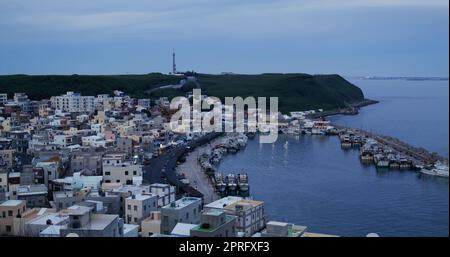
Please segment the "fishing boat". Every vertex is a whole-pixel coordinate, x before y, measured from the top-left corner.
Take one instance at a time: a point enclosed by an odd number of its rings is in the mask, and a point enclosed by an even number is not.
[[[221,196],[225,196],[226,194],[226,183],[224,181],[223,174],[218,172],[216,172],[214,176],[215,183],[215,187],[217,191],[218,191]]]
[[[381,154],[376,154],[374,157],[374,161],[377,168],[388,168],[389,166],[389,160],[385,155]]]
[[[444,164],[440,162],[435,163],[437,164],[431,165],[427,165],[423,167],[420,171],[421,173],[429,175],[447,178],[449,178],[449,168],[448,164]]]
[[[249,195],[249,189],[248,178],[247,174],[238,174],[237,177],[237,182],[239,193],[241,196],[245,196],[244,197]]]
[[[231,196],[232,196],[236,195],[237,191],[237,187],[236,178],[234,174],[228,174],[226,178],[227,190],[227,194]]]
[[[340,137],[341,141],[341,147],[344,148],[350,148],[352,145],[352,143],[349,135],[343,135]]]

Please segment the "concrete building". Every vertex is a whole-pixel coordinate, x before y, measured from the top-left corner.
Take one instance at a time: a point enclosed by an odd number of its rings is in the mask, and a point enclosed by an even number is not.
[[[20,184],[23,185],[27,185],[34,184],[35,182],[35,174],[33,170],[33,166],[31,165],[23,165],[22,168],[22,172],[20,172]]]
[[[184,197],[170,204],[161,208],[161,234],[170,234],[176,224],[180,222],[185,223],[196,224],[200,223],[200,215],[202,204],[201,198],[193,197]]]
[[[0,235],[6,236],[10,236],[14,235],[14,231],[16,230],[14,227],[14,219],[19,216],[26,211],[26,202],[22,200],[9,200],[0,204]]]
[[[103,148],[107,147],[108,143],[104,138],[103,136],[93,135],[89,136],[82,137],[82,144],[83,146],[98,147],[103,147]]]
[[[66,228],[60,228],[60,236],[65,237],[69,234],[73,233],[81,237],[123,237],[123,222],[118,215],[98,214],[92,213],[92,209],[84,206],[79,206],[75,205],[63,211],[68,214],[69,218],[69,222]]]
[[[151,99],[138,99],[138,101],[137,106],[141,108],[146,109],[150,108],[151,101],[149,100]]]
[[[82,176],[80,172],[75,172],[72,176],[68,176],[64,178],[60,179],[56,179],[52,181],[54,186],[54,190],[57,191],[63,190],[66,191],[78,191],[84,188],[89,189],[95,191],[101,188],[101,182],[103,178],[102,176]]]
[[[119,137],[117,138],[116,139],[116,149],[119,151],[126,153],[127,156],[130,158],[133,152],[133,142],[131,138],[125,137]]]
[[[70,166],[70,171],[73,175],[74,172],[86,171],[90,171],[90,175],[96,175],[101,174],[102,166],[102,153],[100,152],[88,151],[90,152],[77,152],[72,155]]]
[[[189,237],[191,232],[190,233],[191,229],[192,229],[198,226],[197,224],[181,223],[179,223],[181,222],[177,223],[173,230],[172,230],[170,234],[171,236],[180,237]]]
[[[37,184],[35,185],[22,185],[18,187],[17,188],[17,199],[26,201],[27,205],[29,208],[40,207],[48,207],[48,202],[47,197],[48,191],[47,187],[43,184]]]
[[[255,233],[261,231],[265,226],[265,221],[264,202],[260,201],[251,200],[243,199],[240,197],[225,197],[214,202],[205,205],[205,210],[211,209],[215,209],[222,210],[227,214],[237,216],[237,223],[236,227],[238,232],[242,232],[246,236],[251,236]]]
[[[8,95],[4,93],[3,93],[1,94],[0,95],[0,106],[6,104],[8,100]]]
[[[105,214],[118,214],[121,218],[123,213],[121,210],[122,210],[122,204],[120,195],[116,194],[105,194],[104,192],[94,191],[88,194],[85,199],[87,200],[96,201],[102,202],[105,210]]]
[[[69,220],[69,216],[67,214],[54,212],[49,212],[45,213],[46,209],[41,209],[35,216],[35,217],[25,223],[24,231],[24,235],[28,237],[39,237],[41,232],[52,226],[67,226]],[[48,232],[43,233],[49,233]]]
[[[152,194],[156,194],[158,197],[158,207],[160,208],[169,204],[175,201],[175,187],[168,184],[156,183],[150,185],[150,191]]]
[[[268,223],[267,221],[266,228],[262,231],[261,232],[261,237],[301,237],[307,229],[308,228],[304,226],[300,226],[289,223],[273,221],[269,221]]]
[[[66,112],[85,112],[90,113],[95,110],[95,96],[81,96],[81,94],[72,92],[68,92],[64,95],[51,97],[51,104],[54,109]]]
[[[7,170],[4,170],[0,169],[0,188],[3,188],[6,192],[8,189],[8,174]]]
[[[123,224],[123,237],[138,237],[139,235],[139,227],[138,225],[130,224]]]
[[[157,195],[149,194],[140,194],[134,195],[134,194],[129,197],[125,199],[125,205],[126,207],[125,211],[125,215],[126,223],[131,224],[135,224],[139,225],[143,219],[149,217],[151,212],[158,209],[157,205],[158,199]]]
[[[214,209],[204,211],[201,215],[201,220],[200,225],[193,227],[190,231],[190,236],[195,237],[236,237],[237,233],[236,227],[236,223],[237,217],[232,215],[228,215],[223,211]]]
[[[15,104],[19,105],[21,110],[25,112],[29,112],[30,110],[30,102],[27,95],[24,93],[14,93],[14,98],[13,96],[14,102]]]
[[[0,167],[9,168],[11,168],[13,164],[13,157],[15,150],[13,149],[2,149],[4,150],[0,150]]]
[[[121,161],[120,163],[110,164],[105,165],[105,162],[103,162],[103,179],[105,183],[109,183],[114,182],[129,185],[133,184],[134,177],[142,177],[142,165],[138,164],[135,164],[130,161]]]
[[[141,221],[141,237],[150,237],[155,234],[160,234],[161,228],[161,212],[159,211],[154,211],[156,212],[151,212],[149,217]]]
[[[71,206],[75,205],[79,200],[77,196],[71,191],[59,191],[57,192],[53,192],[53,202],[54,208],[58,211],[69,208]]]

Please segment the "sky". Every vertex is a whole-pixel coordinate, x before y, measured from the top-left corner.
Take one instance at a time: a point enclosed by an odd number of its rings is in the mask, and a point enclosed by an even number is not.
[[[443,0],[149,0],[45,0],[35,1],[0,0],[0,74],[137,74],[153,72],[170,73],[172,48],[176,50],[177,68],[182,71],[189,70],[205,73],[233,72],[237,73],[290,72],[301,72],[315,74],[340,74],[346,76],[448,76],[449,64],[449,0]]]

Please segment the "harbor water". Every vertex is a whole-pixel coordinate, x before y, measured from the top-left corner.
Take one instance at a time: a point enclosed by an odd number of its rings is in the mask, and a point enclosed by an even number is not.
[[[445,157],[449,156],[449,80],[429,81],[395,80],[382,80],[348,79],[354,84],[362,89],[366,98],[372,99],[380,101],[378,104],[367,106],[361,109],[359,114],[355,116],[344,116],[340,115],[329,118],[331,121],[341,125],[362,129],[387,135],[396,137],[414,146],[423,147],[432,152],[436,152]]]
[[[385,236],[449,236],[449,179],[419,175],[412,171],[386,170],[377,170],[373,165],[367,166],[360,164],[358,150],[341,150],[338,137],[302,135],[280,135],[275,144],[259,144],[258,138],[249,141],[247,147],[235,155],[226,155],[218,169],[224,172],[247,172],[250,179],[250,191],[254,198],[265,202],[266,213],[269,220],[283,221],[307,226],[311,232],[327,233],[345,236],[364,236],[372,232]],[[333,117],[334,122],[395,136],[407,142],[448,156],[448,81],[377,81],[359,80],[353,82],[362,88],[367,97],[382,101],[378,104],[363,108],[359,115]]]

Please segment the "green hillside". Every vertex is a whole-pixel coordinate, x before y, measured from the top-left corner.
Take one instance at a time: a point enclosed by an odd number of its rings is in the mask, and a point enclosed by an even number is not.
[[[267,96],[279,96],[279,109],[283,112],[323,108],[327,110],[347,107],[352,104],[365,100],[362,90],[338,75],[279,74],[240,75],[236,74],[223,75],[197,74],[197,81],[200,85],[203,93],[222,98],[226,96]],[[145,97],[156,98],[162,96],[172,97],[186,94],[187,91],[192,89],[192,84],[186,89],[176,89],[170,88],[148,91],[165,85],[178,84],[183,77],[156,73],[142,75],[41,75],[37,76],[25,75],[10,75],[0,76],[0,93],[8,93],[10,98],[14,92],[26,92],[31,99],[37,99],[48,98],[53,95],[58,95],[70,91],[80,92],[84,95],[95,95],[103,93],[111,93],[116,89],[121,90],[134,97]]]

